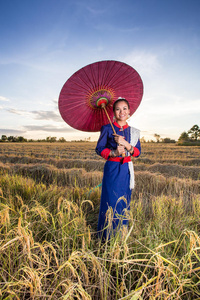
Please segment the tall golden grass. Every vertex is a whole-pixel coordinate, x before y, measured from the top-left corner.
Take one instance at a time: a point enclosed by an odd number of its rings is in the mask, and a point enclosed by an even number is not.
[[[136,186],[132,196],[129,227],[118,230],[117,234],[104,242],[98,239],[96,234],[101,188],[97,185],[101,183],[104,161],[94,153],[95,143],[67,143],[63,144],[15,144],[0,144],[0,299],[98,299],[103,300],[126,299],[200,299],[200,236],[200,166],[200,148],[158,144],[144,144],[142,157],[134,161],[135,166]]]

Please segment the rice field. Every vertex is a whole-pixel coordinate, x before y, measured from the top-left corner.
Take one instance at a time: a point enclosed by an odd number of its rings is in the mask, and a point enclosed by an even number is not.
[[[129,228],[119,230],[116,236],[103,243],[97,239],[96,231],[101,192],[101,183],[105,161],[95,153],[95,142],[69,142],[65,143],[0,143],[0,299],[55,299],[112,300],[121,299],[125,300],[170,299],[200,299],[200,147],[178,146],[174,144],[148,143],[142,144],[142,155],[134,161],[136,186],[132,195]],[[108,211],[108,217],[112,215],[112,211]]]

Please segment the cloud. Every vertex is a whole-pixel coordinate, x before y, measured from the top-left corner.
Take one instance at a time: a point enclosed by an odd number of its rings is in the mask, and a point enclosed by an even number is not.
[[[8,112],[19,115],[25,115],[23,114],[28,113],[22,110],[13,109],[11,108],[12,109],[7,109]]]
[[[10,108],[6,110],[7,111],[14,114],[26,116],[30,118],[30,117],[37,120],[50,120],[56,122],[61,122],[63,121],[61,117],[57,111],[42,111],[44,110],[38,111],[29,111],[21,110]]]
[[[57,127],[50,125],[28,125],[23,127],[28,131],[43,131],[47,132],[62,133],[60,132],[65,133],[73,132],[78,131],[72,128],[67,126],[68,127]]]
[[[0,96],[0,101],[10,102],[8,101],[11,101],[7,98],[3,96]]]
[[[154,53],[149,52],[145,51],[134,51],[119,59],[121,60],[132,66],[137,69],[141,72],[148,75],[151,75],[158,71],[161,67],[161,65],[159,61],[158,57],[159,56]]]
[[[51,108],[53,106],[55,109],[56,110],[58,106],[58,98],[53,98],[55,99],[51,99],[51,100],[44,103],[44,101],[39,101],[38,103],[42,105],[44,105],[48,107],[50,106]]]
[[[62,120],[60,116],[57,112],[53,111],[31,111],[32,116],[33,115],[35,119],[40,120],[52,120],[56,122],[61,122]]]
[[[108,11],[107,10],[103,8],[104,9],[100,8],[101,9],[94,8],[90,6],[88,6],[86,7],[87,11],[88,11],[93,15],[95,16],[104,14]]]
[[[156,95],[155,97],[148,101],[145,100],[142,104],[143,104],[143,113],[154,116],[157,115],[163,118],[168,118],[169,114],[171,117],[180,116],[185,116],[191,114],[195,114],[200,113],[200,99],[196,99],[188,101],[187,101],[181,97],[179,97],[175,95]]]
[[[0,127],[0,134],[3,135],[12,136],[16,136],[24,134],[26,131],[22,130],[8,129],[1,129]]]

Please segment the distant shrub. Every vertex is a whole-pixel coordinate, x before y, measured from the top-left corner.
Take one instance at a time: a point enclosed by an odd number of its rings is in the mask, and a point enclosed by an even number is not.
[[[162,139],[162,142],[165,143],[176,143],[176,141],[172,139],[168,138],[166,138]]]
[[[177,145],[178,144],[180,146],[200,146],[200,140],[198,141],[194,141],[190,140],[188,141],[178,141]]]

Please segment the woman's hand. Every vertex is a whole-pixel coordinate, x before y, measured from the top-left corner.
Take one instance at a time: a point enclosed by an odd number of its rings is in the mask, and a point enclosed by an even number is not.
[[[121,145],[128,150],[129,148],[130,150],[131,145],[127,142],[123,136],[115,134],[112,135],[114,135],[114,139],[117,144],[120,145]]]
[[[124,146],[120,145],[118,145],[116,151],[115,152],[116,156],[118,156],[122,155],[125,151],[125,150]]]
[[[126,142],[123,136],[115,134],[113,134],[114,136],[114,138],[115,142],[119,145],[123,145],[124,147]]]

